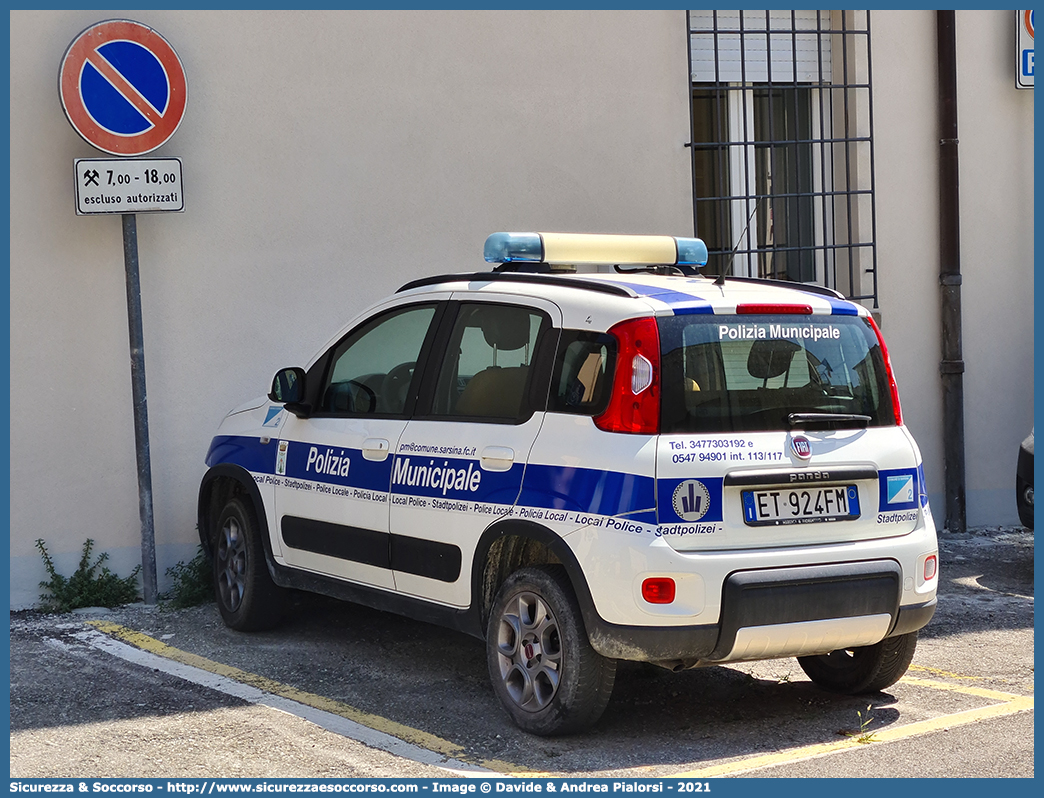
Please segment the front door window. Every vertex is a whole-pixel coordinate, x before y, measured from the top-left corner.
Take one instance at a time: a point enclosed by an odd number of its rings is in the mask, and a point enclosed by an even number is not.
[[[395,311],[366,324],[349,335],[334,351],[328,377],[322,391],[321,410],[329,414],[398,416],[403,414],[420,351],[435,311],[435,306],[429,305]]]

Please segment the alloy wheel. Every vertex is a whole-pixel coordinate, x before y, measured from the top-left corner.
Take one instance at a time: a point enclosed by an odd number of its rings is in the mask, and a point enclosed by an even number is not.
[[[222,528],[217,552],[218,562],[218,588],[223,604],[229,611],[234,612],[240,607],[245,592],[246,550],[243,527],[236,517],[229,515]]]
[[[521,592],[509,602],[500,619],[497,637],[497,659],[501,677],[508,694],[517,706],[527,711],[538,712],[550,704],[559,688],[563,658],[559,626],[552,610],[541,597],[531,592]]]

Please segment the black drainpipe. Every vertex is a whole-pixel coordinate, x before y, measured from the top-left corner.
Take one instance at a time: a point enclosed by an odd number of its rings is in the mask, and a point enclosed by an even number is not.
[[[940,367],[943,396],[944,468],[946,503],[945,529],[953,533],[966,532],[966,492],[963,377],[964,367],[962,343],[959,200],[956,51],[955,32],[955,11],[937,11],[940,152],[939,159],[940,215],[940,279],[942,302],[942,356]]]

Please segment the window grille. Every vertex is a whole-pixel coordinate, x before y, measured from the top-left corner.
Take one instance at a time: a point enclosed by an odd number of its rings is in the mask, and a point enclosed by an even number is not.
[[[689,11],[692,153],[695,233],[706,241],[711,254],[707,272],[821,283],[877,308],[876,225],[869,11]]]

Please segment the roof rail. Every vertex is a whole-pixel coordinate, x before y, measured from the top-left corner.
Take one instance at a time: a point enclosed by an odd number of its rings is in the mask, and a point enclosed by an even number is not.
[[[507,271],[508,272],[493,271],[465,274],[454,274],[435,276],[417,279],[401,286],[395,293],[445,282],[510,282],[548,285],[578,289],[625,297],[634,297],[633,293],[622,286],[607,283],[572,279],[568,277],[551,274]]]
[[[736,276],[726,276],[725,281],[762,284],[826,296],[837,299],[848,300],[845,296],[837,290],[815,284],[800,283],[794,281],[765,278],[742,277]]]

